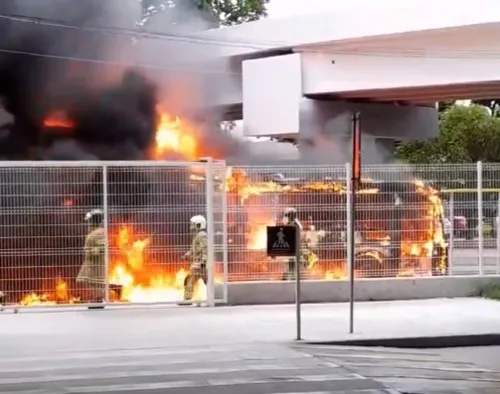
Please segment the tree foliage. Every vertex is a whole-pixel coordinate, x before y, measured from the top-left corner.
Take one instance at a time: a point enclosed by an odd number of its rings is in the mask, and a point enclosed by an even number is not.
[[[218,25],[231,25],[258,20],[262,17],[267,15],[267,5],[270,0],[141,0],[143,15],[143,22],[145,22],[149,16],[159,12],[167,12],[174,9],[180,5],[185,8],[191,8],[210,18],[214,16]]]
[[[474,104],[470,106],[461,106],[457,105],[449,107],[440,114],[439,125],[440,132],[436,138],[426,141],[412,141],[401,145],[397,148],[396,155],[400,160],[414,164],[453,163],[470,163],[479,161],[490,162],[500,162],[500,118],[491,116],[491,112],[481,105]]]
[[[475,100],[474,99],[473,103],[484,106],[490,110],[492,116],[500,116],[500,98],[489,98],[491,99]]]

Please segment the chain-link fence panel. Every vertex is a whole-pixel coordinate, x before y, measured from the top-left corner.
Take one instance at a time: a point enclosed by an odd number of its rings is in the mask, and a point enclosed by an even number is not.
[[[211,161],[207,168],[207,179],[212,179],[211,184],[209,181],[208,186],[212,192],[207,201],[212,201],[212,213],[207,216],[213,218],[213,239],[214,243],[213,266],[213,282],[214,287],[213,300],[214,303],[226,303],[228,299],[228,253],[227,218],[228,220],[227,203],[227,167],[225,161]]]
[[[482,225],[477,230],[482,232],[482,240],[483,248],[482,252],[483,264],[483,273],[487,275],[495,274],[500,275],[500,233],[498,228],[500,223],[500,164],[483,163],[482,166],[481,188],[482,192],[481,200],[482,210]]]
[[[92,291],[92,286],[76,281],[85,258],[83,244],[87,230],[85,219],[86,213],[102,205],[102,177],[103,167],[96,163],[83,164],[79,163],[43,162],[10,162],[0,164],[0,289],[3,303],[21,306],[41,306],[66,305],[84,302]]]
[[[208,238],[213,236],[208,229],[207,204],[214,205],[207,200],[207,186],[207,163],[173,162],[153,162],[135,163],[131,162],[117,165],[106,165],[105,197],[106,201],[107,230],[109,246],[108,273],[110,291],[110,301],[118,301],[130,303],[176,303],[185,301],[202,302],[207,301],[207,286],[208,280],[207,263],[208,245],[214,245]]]
[[[347,226],[346,219],[346,166],[239,166],[231,168],[227,181],[229,281],[279,280],[287,279],[292,273],[293,259],[283,258],[269,258],[266,254],[267,241],[266,234],[266,226],[280,224],[286,208],[294,208],[303,226],[302,237],[307,240],[307,247],[300,262],[304,279],[325,279],[346,278],[345,257],[346,252],[345,235]]]
[[[360,198],[366,202],[359,205],[359,221],[357,231],[369,234],[360,237],[362,243],[367,243],[367,237],[373,237],[373,227],[384,228],[383,232],[377,235],[379,239],[387,237],[387,246],[379,252],[385,257],[379,258],[383,273],[374,272],[373,276],[387,276],[387,274],[402,276],[420,276],[449,274],[458,275],[474,275],[480,272],[477,235],[478,209],[478,173],[476,164],[458,165],[420,165],[416,166],[402,165],[364,166],[364,174],[375,184],[379,183],[377,194]],[[382,204],[387,204],[384,209]],[[372,266],[377,265],[372,261]]]

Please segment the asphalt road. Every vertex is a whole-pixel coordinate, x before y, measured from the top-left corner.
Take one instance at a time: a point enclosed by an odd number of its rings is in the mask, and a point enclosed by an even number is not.
[[[233,346],[148,348],[96,351],[68,351],[17,357],[0,357],[0,393],[19,394],[82,394],[86,393],[175,394],[199,393],[208,394],[349,394],[487,394],[500,392],[500,376],[497,349],[483,348],[477,351],[469,349],[438,349],[430,351],[371,348],[353,348],[299,344],[295,345],[250,344]],[[485,354],[492,361],[486,365],[484,359]]]
[[[179,394],[198,393],[205,394],[343,394],[495,394],[500,392],[498,350],[482,352],[433,350],[429,351],[352,348],[306,344],[292,341],[295,331],[294,305],[211,308],[128,308],[93,311],[76,309],[63,312],[38,312],[26,310],[16,314],[9,312],[0,314],[0,393],[19,394],[82,394],[86,393]],[[500,323],[499,304],[491,300],[475,299],[397,301],[362,303],[356,304],[356,338],[377,338],[470,334],[498,332]],[[303,336],[315,341],[350,339],[354,336],[347,334],[347,304],[342,304],[303,305]]]
[[[72,351],[20,357],[0,357],[0,393],[19,394],[82,394],[86,393],[175,394],[200,393],[207,394],[236,394],[315,393],[327,394],[356,393],[371,394],[394,393],[385,390],[383,384],[343,368],[329,360],[323,360],[282,345],[237,345],[224,347],[196,347],[146,348],[131,350],[116,350],[77,352]]]
[[[495,394],[500,392],[500,364],[498,360],[498,348],[494,349],[482,348],[478,351],[474,348],[465,348],[422,350],[409,350],[374,348],[347,348],[328,346],[305,346],[304,350],[322,360],[341,364],[345,368],[393,388],[395,393],[416,394]],[[490,361],[485,364],[484,359],[485,355]]]

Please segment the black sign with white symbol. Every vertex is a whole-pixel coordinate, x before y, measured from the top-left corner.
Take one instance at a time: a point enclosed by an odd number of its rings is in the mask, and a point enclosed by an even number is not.
[[[267,255],[274,257],[294,257],[296,252],[296,232],[297,230],[295,226],[267,226]]]

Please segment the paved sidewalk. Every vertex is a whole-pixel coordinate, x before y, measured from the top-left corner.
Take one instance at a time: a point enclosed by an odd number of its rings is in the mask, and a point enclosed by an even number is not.
[[[464,393],[458,390],[449,390],[452,386],[468,388],[467,394],[478,393],[500,392],[500,373],[462,360],[451,360],[436,353],[358,349],[327,346],[315,346],[294,342],[295,328],[294,305],[282,306],[234,307],[209,309],[199,308],[130,309],[95,311],[80,310],[64,312],[42,313],[23,311],[17,314],[6,312],[0,314],[0,393],[34,394],[105,393],[157,394],[161,393],[184,394],[195,392],[210,394],[276,394],[291,393],[374,394],[408,392],[423,394]],[[356,338],[409,337],[428,335],[466,335],[500,332],[500,303],[478,299],[440,299],[442,300],[362,303],[356,305]],[[304,339],[320,341],[348,339],[348,305],[342,304],[304,305],[303,322]]]
[[[5,353],[18,353],[31,346],[42,352],[48,350],[67,349],[71,350],[141,348],[155,346],[183,346],[215,344],[254,343],[288,343],[295,338],[295,310],[293,305],[272,306],[226,307],[210,309],[206,308],[176,307],[160,309],[130,309],[95,311],[81,310],[77,311],[46,313],[21,312],[16,315],[8,311],[0,314],[0,348]],[[320,304],[303,306],[303,339],[311,341],[335,341],[356,338],[393,338],[424,336],[466,335],[500,333],[500,302],[474,298],[462,299],[444,299],[409,301],[358,303],[355,308],[355,335],[348,335],[348,304]]]

